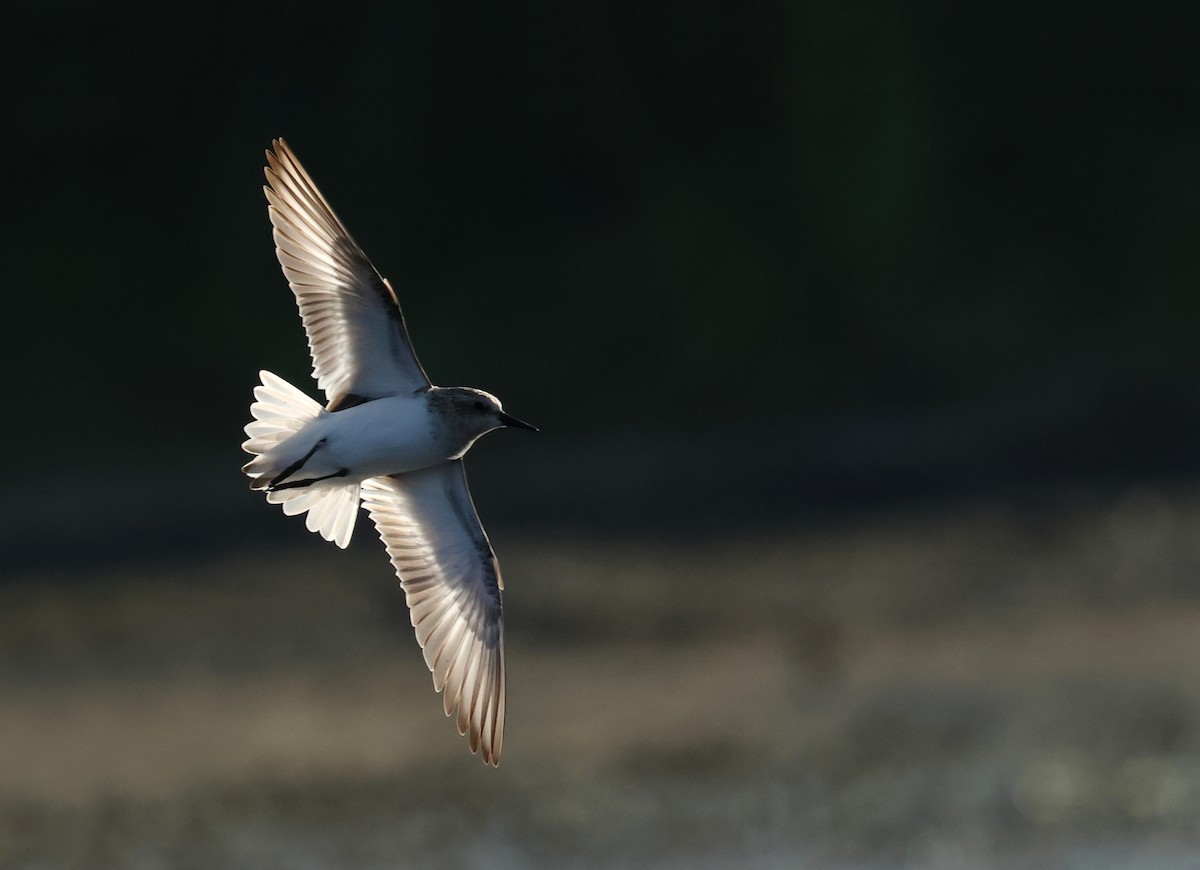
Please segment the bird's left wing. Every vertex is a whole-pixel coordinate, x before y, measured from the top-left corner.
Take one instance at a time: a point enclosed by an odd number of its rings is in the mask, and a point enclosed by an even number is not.
[[[505,709],[505,673],[501,595],[502,583],[496,559],[472,503],[461,459],[432,467],[396,476],[370,478],[362,484],[363,503],[375,523],[400,580],[416,634],[437,691],[444,691],[444,709],[448,717],[456,708],[459,733],[468,734],[472,753],[481,750],[484,761],[498,766],[503,740]]]
[[[389,283],[381,277],[341,222],[283,139],[273,142],[274,151],[267,151],[266,192],[278,259],[298,302],[313,358],[313,372],[333,411],[353,402],[427,388],[430,383],[413,351],[399,303]]]

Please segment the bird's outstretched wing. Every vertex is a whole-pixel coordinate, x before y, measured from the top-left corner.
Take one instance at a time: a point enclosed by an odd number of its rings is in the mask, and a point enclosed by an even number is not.
[[[502,584],[498,565],[470,498],[462,462],[458,460],[403,475],[371,478],[362,483],[363,503],[376,525],[403,587],[415,631],[437,691],[444,691],[444,709],[448,717],[456,708],[459,733],[468,734],[472,753],[481,750],[484,762],[499,765],[503,738],[505,710],[505,673],[501,594]]]
[[[297,300],[311,349],[314,377],[326,395],[330,411],[363,400],[419,390],[431,385],[412,349],[401,310],[391,285],[381,277],[345,228],[285,142],[280,138],[267,153],[266,191],[277,256]]]

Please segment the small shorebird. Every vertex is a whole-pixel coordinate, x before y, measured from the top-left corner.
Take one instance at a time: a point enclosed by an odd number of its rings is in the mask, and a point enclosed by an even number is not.
[[[374,522],[400,580],[418,639],[448,717],[457,709],[457,727],[489,765],[500,764],[505,714],[505,672],[500,571],[468,491],[462,457],[482,434],[501,427],[535,428],[505,413],[498,398],[475,388],[433,386],[415,356],[396,295],[352,238],[282,138],[267,153],[265,193],[279,262],[297,301],[310,345],[314,375],[328,402],[324,407],[274,374],[261,371],[243,448],[255,457],[242,468],[255,488],[290,515],[307,512],[306,527],[343,548],[349,544],[361,501]]]

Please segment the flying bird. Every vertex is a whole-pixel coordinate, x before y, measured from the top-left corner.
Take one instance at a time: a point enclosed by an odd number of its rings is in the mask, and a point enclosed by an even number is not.
[[[457,711],[457,727],[487,764],[499,765],[504,734],[505,686],[501,577],[498,562],[472,503],[462,457],[480,436],[500,427],[536,428],[506,413],[497,397],[476,388],[432,386],[414,352],[395,292],[363,253],[282,138],[267,153],[265,193],[279,262],[298,303],[313,361],[313,374],[327,401],[324,406],[271,372],[261,371],[243,449],[255,457],[242,468],[252,485],[288,515],[307,514],[306,527],[344,549],[350,542],[361,502],[374,523],[403,587],[414,630],[448,717]]]

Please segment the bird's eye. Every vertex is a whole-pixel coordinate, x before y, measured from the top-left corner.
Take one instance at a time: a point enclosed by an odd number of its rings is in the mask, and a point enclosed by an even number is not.
[[[475,401],[473,404],[474,409],[481,411],[485,409],[484,403],[481,401]]]

